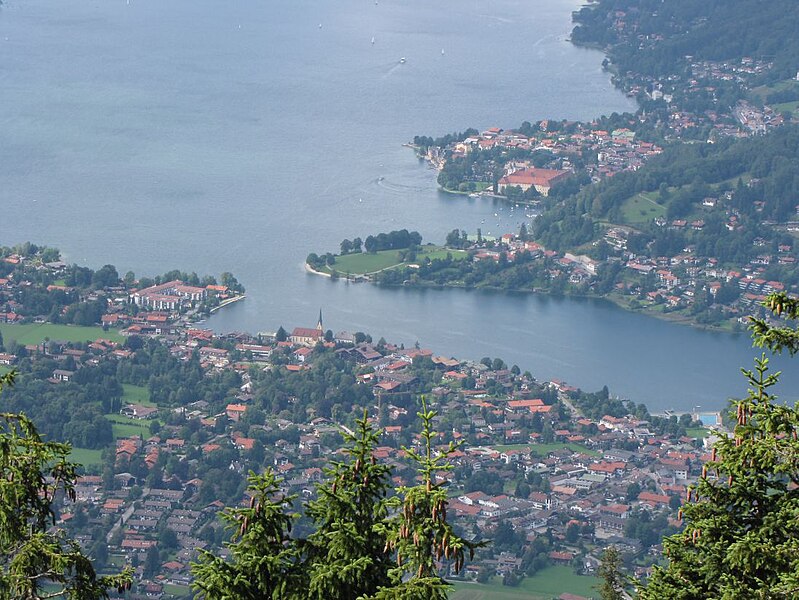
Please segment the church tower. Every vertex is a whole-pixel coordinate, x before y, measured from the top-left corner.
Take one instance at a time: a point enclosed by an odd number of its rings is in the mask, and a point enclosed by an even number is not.
[[[320,307],[319,318],[316,327],[317,331],[324,331],[323,326],[322,315],[322,311]]]

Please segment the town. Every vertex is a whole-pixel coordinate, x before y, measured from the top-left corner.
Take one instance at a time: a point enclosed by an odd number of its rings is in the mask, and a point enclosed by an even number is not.
[[[70,278],[69,267],[57,261],[41,262],[42,249],[25,255],[6,249],[0,301],[4,323],[0,368],[19,370],[18,385],[3,391],[2,404],[7,406],[43,384],[62,398],[72,391],[86,394],[101,374],[120,384],[121,393],[96,417],[110,423],[113,438],[95,450],[75,448],[75,456],[91,457],[78,484],[76,502],[61,499],[57,526],[72,532],[101,568],[135,567],[137,586],[133,598],[185,597],[191,584],[190,565],[201,548],[222,552],[223,531],[216,515],[225,504],[248,503],[244,485],[247,472],[272,467],[282,478],[283,491],[310,499],[329,459],[341,445],[340,434],[365,407],[383,438],[376,457],[391,466],[395,484],[413,483],[402,448],[420,444],[415,414],[421,394],[441,412],[436,421],[440,444],[460,443],[451,458],[456,468],[444,475],[450,482],[450,508],[460,529],[494,542],[466,566],[466,579],[514,584],[545,569],[566,568],[571,577],[596,574],[603,548],[611,544],[622,550],[626,564],[641,575],[659,558],[661,535],[678,530],[677,512],[688,485],[698,477],[710,443],[725,430],[717,415],[704,426],[697,415],[652,417],[644,407],[612,398],[607,389],[588,394],[560,381],[537,381],[533,375],[489,356],[477,362],[436,355],[428,349],[398,347],[363,333],[326,330],[321,311],[316,325],[260,334],[218,334],[196,327],[187,316],[211,294],[230,294],[224,285],[195,286],[174,280],[141,289],[120,280],[66,290],[77,304],[108,300],[96,327],[59,326],[87,337],[85,342],[50,339],[23,344],[13,340],[18,327],[53,326],[24,303],[39,294],[65,293],[64,287],[50,282]],[[518,242],[508,238],[503,241],[511,252]],[[190,372],[197,385],[186,383]]]
[[[418,150],[440,170],[439,181],[444,188],[507,201],[507,218],[527,218],[522,231],[460,232],[447,238],[449,248],[469,251],[468,263],[489,258],[500,264],[498,269],[472,277],[477,268],[452,271],[450,262],[434,261],[415,272],[406,268],[377,274],[374,279],[383,284],[486,285],[505,289],[606,296],[623,307],[705,327],[738,329],[747,315],[757,311],[766,293],[794,290],[796,267],[795,235],[799,228],[799,208],[786,181],[793,175],[787,159],[794,149],[776,150],[785,140],[792,149],[797,139],[794,127],[783,127],[765,136],[746,137],[703,147],[691,145],[662,148],[640,140],[631,129],[598,130],[597,124],[561,123],[555,127],[544,121],[508,132],[495,127],[457,141],[462,134],[439,148],[431,139],[416,139]],[[773,161],[763,169],[766,154],[774,153]],[[514,270],[513,275],[504,277],[496,271]]]

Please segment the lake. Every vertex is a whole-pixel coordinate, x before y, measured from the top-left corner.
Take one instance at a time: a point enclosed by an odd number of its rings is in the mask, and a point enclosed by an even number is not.
[[[96,268],[106,263],[147,276],[176,268],[205,274],[232,270],[249,291],[247,300],[217,313],[207,324],[218,331],[258,331],[314,325],[321,307],[328,329],[368,332],[405,345],[417,342],[437,352],[466,358],[501,357],[540,378],[560,378],[590,390],[607,384],[613,393],[647,403],[653,410],[721,407],[726,397],[745,391],[737,371],[753,355],[746,337],[701,332],[624,312],[602,302],[456,290],[399,290],[333,282],[305,274],[302,263],[309,252],[337,251],[340,240],[401,228],[420,230],[426,241],[441,242],[452,228],[498,233],[517,230],[523,217],[497,202],[443,194],[436,190],[435,173],[401,145],[417,134],[438,135],[467,128],[509,127],[544,118],[582,119],[634,109],[632,101],[613,89],[601,68],[602,54],[568,44],[573,0],[443,0],[433,3],[419,0],[259,1],[118,0],[110,1],[7,0],[0,11],[0,243],[8,245],[28,240],[60,247],[68,260]],[[793,374],[784,382],[787,396],[798,397],[799,383]]]

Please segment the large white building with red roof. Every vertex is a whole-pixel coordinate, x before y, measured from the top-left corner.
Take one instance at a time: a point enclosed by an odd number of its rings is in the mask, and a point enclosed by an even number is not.
[[[207,295],[207,289],[200,287],[190,286],[179,280],[169,282],[147,288],[134,292],[130,298],[133,303],[142,307],[154,310],[166,310],[173,311],[178,310],[185,305],[204,300]]]
[[[571,172],[562,170],[535,168],[526,168],[508,174],[502,177],[498,183],[499,187],[498,190],[500,194],[505,193],[506,187],[519,187],[522,191],[526,191],[533,187],[542,195],[546,196],[553,185],[569,176]]]

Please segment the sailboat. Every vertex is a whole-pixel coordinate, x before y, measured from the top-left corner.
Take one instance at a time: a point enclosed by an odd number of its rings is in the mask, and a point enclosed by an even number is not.
[[[371,39],[371,44],[374,45],[375,43],[375,39],[374,35]]]

